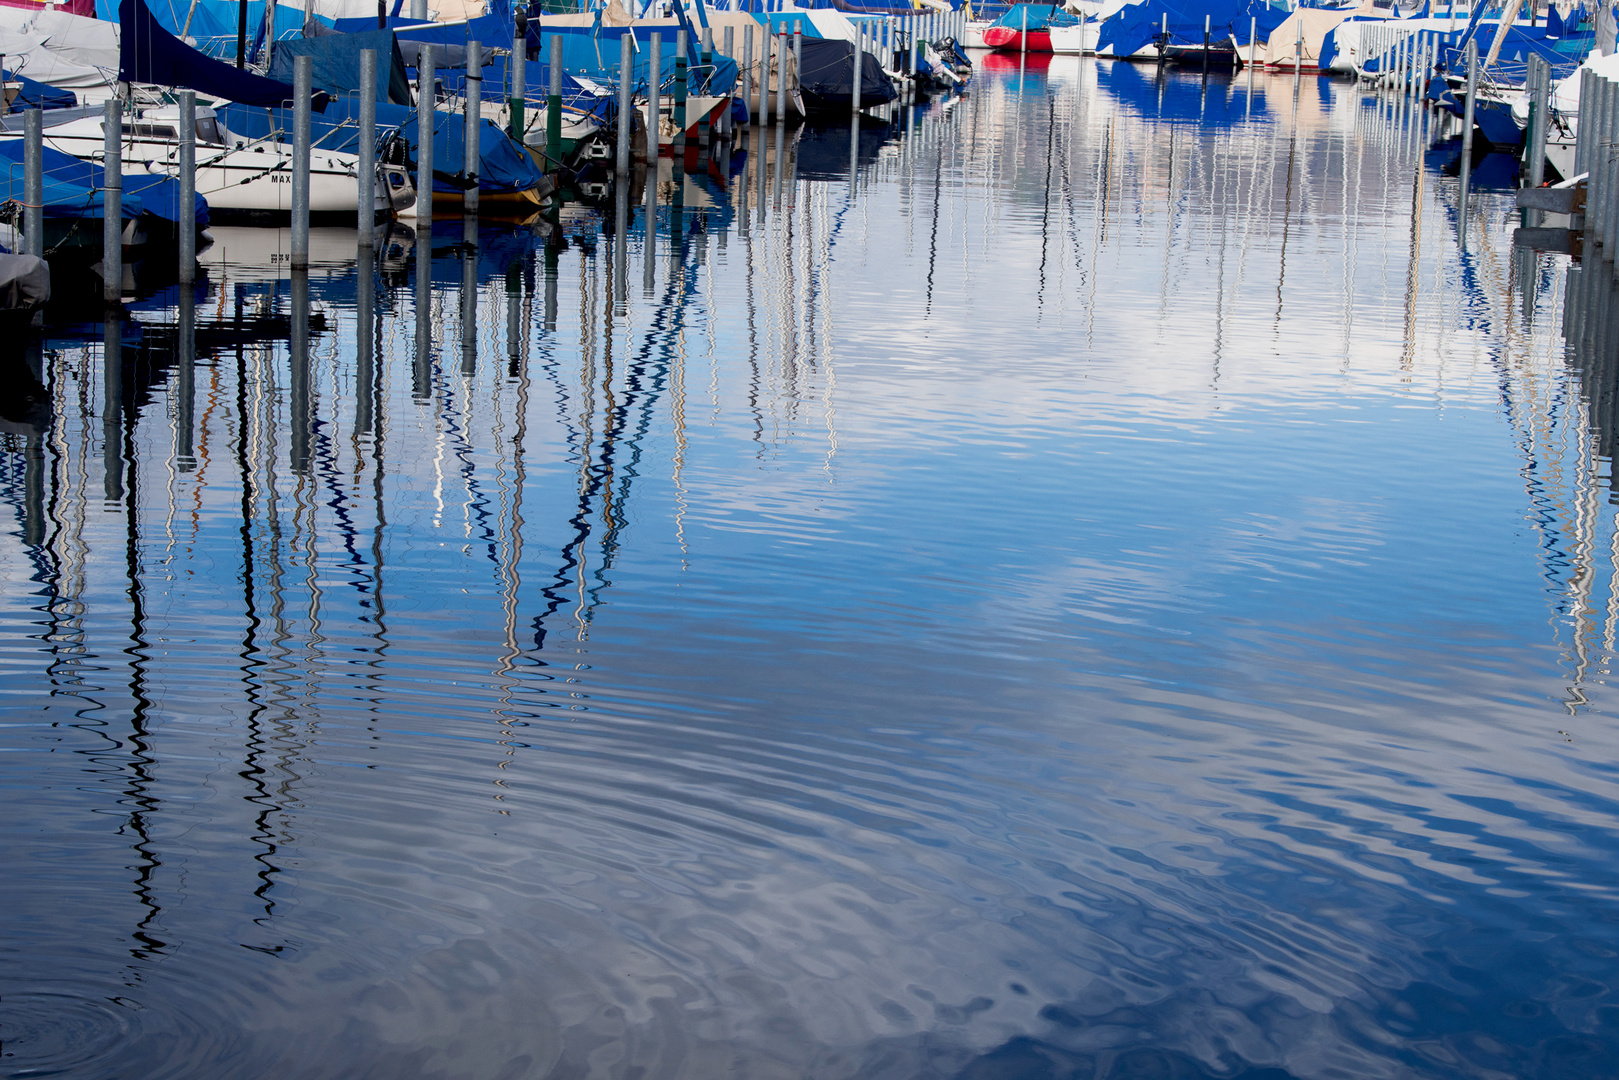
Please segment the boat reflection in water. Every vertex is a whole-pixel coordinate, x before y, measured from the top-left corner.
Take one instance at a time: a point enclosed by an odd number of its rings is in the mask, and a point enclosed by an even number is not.
[[[111,321],[56,328],[12,369],[1,443],[4,746],[7,1071],[77,1076],[1232,1077],[1602,1075],[1619,1056],[1610,1016],[1619,911],[1609,676],[1619,631],[1611,460],[1615,341],[1602,319],[1612,268],[1513,248],[1505,196],[1425,168],[1431,118],[1345,83],[1175,74],[1060,56],[1041,66],[981,71],[967,99],[827,128],[749,130],[717,177],[669,160],[606,203],[520,224],[439,220],[355,261],[352,233],[315,231],[308,274],[287,270],[279,234],[217,231],[196,290],[153,294]]]

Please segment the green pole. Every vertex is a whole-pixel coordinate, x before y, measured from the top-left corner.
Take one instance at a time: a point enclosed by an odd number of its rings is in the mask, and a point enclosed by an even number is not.
[[[686,147],[688,60],[688,35],[683,27],[677,33],[674,90],[674,121],[678,130],[674,137],[673,151],[677,159],[683,159]]]
[[[515,29],[512,58],[510,69],[512,82],[509,101],[509,135],[521,145],[524,141],[525,127],[524,111],[526,88],[526,43],[527,17],[525,12],[518,12],[515,17]]]
[[[547,131],[546,152],[548,164],[553,168],[560,166],[562,157],[561,150],[561,112],[562,100],[561,87],[562,65],[562,35],[554,35],[551,39],[550,76],[547,110]]]

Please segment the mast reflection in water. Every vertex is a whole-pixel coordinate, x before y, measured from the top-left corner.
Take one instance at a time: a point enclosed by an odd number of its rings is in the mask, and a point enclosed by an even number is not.
[[[158,294],[110,321],[12,348],[0,446],[4,791],[4,1075],[91,1077],[1590,1077],[1619,1075],[1619,827],[1609,680],[1619,629],[1612,467],[1615,366],[1611,266],[1512,249],[1509,194],[1443,176],[1432,116],[1342,82],[1175,74],[1072,58],[984,68],[970,97],[836,127],[746,131],[723,168],[660,167],[602,212],[395,234],[357,267],[353,232],[315,230],[309,275],[286,276],[283,233],[219,229],[196,292]]]

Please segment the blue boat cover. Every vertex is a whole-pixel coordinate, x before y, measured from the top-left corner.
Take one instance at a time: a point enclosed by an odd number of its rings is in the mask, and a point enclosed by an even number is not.
[[[796,7],[803,9],[836,10],[851,13],[894,14],[912,13],[917,9],[909,0],[796,0]],[[783,0],[732,0],[731,4],[715,6],[759,16],[784,12],[785,6]],[[972,10],[978,17],[987,18],[997,14],[1008,6],[1003,0],[984,0],[973,5]],[[962,10],[966,0],[948,0],[951,10]]]
[[[32,108],[44,110],[73,107],[78,104],[76,96],[73,92],[50,86],[9,70],[0,70],[0,78],[6,81],[21,83],[20,90],[11,105],[13,111]]]
[[[122,174],[122,197],[125,202],[133,195],[138,201],[137,213],[142,211],[177,224],[185,219],[180,203],[181,186],[176,178],[163,174],[127,171]],[[105,184],[104,170],[101,165],[47,148],[46,167],[60,179],[99,191]],[[209,206],[204,196],[194,193],[189,217],[200,227],[206,227],[210,220]],[[21,140],[7,140],[8,145]]]
[[[515,27],[512,19],[491,14],[452,23],[407,23],[394,28],[399,40],[426,42],[442,45],[464,46],[468,41],[478,41],[488,46],[496,45],[509,48],[515,36]]]
[[[1528,55],[1539,55],[1551,66],[1554,79],[1566,78],[1579,66],[1594,45],[1594,35],[1586,33],[1563,37],[1550,36],[1544,26],[1531,27],[1516,25],[1508,28],[1496,65],[1490,69],[1491,76],[1500,82],[1521,84],[1526,77]],[[1465,65],[1465,44],[1468,34],[1442,35],[1439,59],[1451,72],[1462,71]],[[1472,35],[1477,42],[1481,60],[1487,56],[1500,29],[1499,23],[1482,23],[1475,28]],[[1379,65],[1377,58],[1370,58],[1363,66],[1369,71],[1378,71]]]
[[[563,62],[565,70],[611,87],[617,87],[621,36],[631,34],[636,42],[632,75],[632,88],[636,94],[645,94],[651,33],[658,32],[662,37],[661,77],[666,94],[674,73],[674,28],[666,26],[650,29],[644,26],[627,28],[599,27],[546,27],[542,40],[536,34],[536,23],[529,27],[531,52],[537,49],[539,56],[548,57],[552,38],[563,40]],[[700,64],[700,45],[689,38],[687,93],[724,97],[733,95],[739,78],[739,70],[735,59],[714,52],[712,67]],[[530,86],[543,97],[544,64],[527,64]]]
[[[1327,31],[1319,48],[1318,61],[1319,68],[1324,71],[1328,70],[1338,55],[1338,48],[1336,37],[1339,27],[1359,20],[1351,18],[1345,20],[1338,25]]]
[[[43,158],[44,186],[44,215],[49,218],[100,218],[103,214],[102,179],[101,168],[45,145]],[[0,195],[9,200],[23,199],[23,139],[0,140]],[[125,221],[139,217],[144,207],[141,197],[126,186],[122,197],[121,216]]]
[[[374,16],[346,17],[334,19],[331,24],[336,31],[343,33],[355,33],[378,29],[377,20]],[[394,30],[425,25],[420,20],[390,15],[384,18],[385,28]]]
[[[119,9],[120,35],[120,81],[190,88],[212,97],[254,105],[273,106],[291,102],[293,86],[245,71],[206,56],[180,41],[154,18],[143,0],[121,0]],[[326,95],[317,94],[316,107],[321,107]]]
[[[811,21],[804,19],[801,13],[791,12],[760,13],[754,17],[772,34],[792,33],[795,20],[803,24],[803,34],[806,39],[819,39],[823,37]]]
[[[1292,12],[1271,7],[1265,0],[1144,0],[1127,6],[1103,22],[1098,35],[1098,51],[1111,47],[1113,56],[1128,56],[1154,43],[1167,20],[1170,44],[1180,47],[1202,47],[1205,23],[1208,18],[1210,42],[1223,42],[1234,35],[1246,42],[1251,18],[1259,40],[1265,40]]]
[[[549,39],[555,35],[564,39],[564,70],[617,88],[620,37],[628,31],[637,41],[635,70],[632,78],[638,91],[644,94],[647,74],[646,58],[650,37],[655,30],[663,34],[663,77],[666,88],[673,75],[673,28],[549,27],[542,29],[537,18],[529,23],[527,43],[530,60],[526,65],[526,98],[544,98],[548,93],[548,64],[536,59],[549,57]],[[393,18],[387,20],[399,42],[429,43],[462,49],[471,40],[483,44],[485,59],[483,94],[486,99],[511,96],[509,55],[491,55],[494,49],[509,50],[516,31],[511,15],[497,13],[448,24],[414,22]],[[700,47],[694,33],[688,49],[688,94],[732,95],[740,76],[736,60],[714,53],[711,67],[700,64]],[[436,74],[444,92],[457,95],[463,90],[464,70],[441,65]],[[375,18],[337,20],[337,28],[375,28]],[[577,82],[564,87],[565,98],[584,92]],[[806,24],[806,38],[814,36]],[[414,69],[408,69],[411,80],[415,79]]]
[[[1054,4],[1014,4],[991,25],[1019,31],[1044,31],[1053,26],[1064,27],[1077,25],[1080,21],[1077,17]]]
[[[478,182],[480,192],[498,194],[530,190],[543,182],[544,175],[528,152],[517,146],[497,124],[485,118],[481,123],[479,138],[480,160]],[[434,131],[435,191],[462,192],[468,186],[462,172],[464,145],[461,115],[439,110],[434,112]],[[357,151],[358,102],[351,98],[335,98],[324,114],[312,117],[312,138],[322,148],[352,153]],[[266,109],[232,105],[222,110],[226,126],[232,133],[249,138],[263,138],[292,129],[293,117],[291,109]],[[408,143],[412,170],[417,146],[417,123],[415,109],[391,104],[378,104],[376,118],[379,132],[398,132]]]
[[[377,102],[407,105],[412,104],[411,88],[405,64],[392,31],[373,29],[359,33],[331,33],[319,37],[278,41],[272,46],[270,66],[267,73],[270,78],[292,83],[294,59],[302,54],[312,57],[312,86],[335,95],[360,92],[360,53],[367,49],[376,51],[379,58],[377,74]]]
[[[1583,2],[1572,9],[1566,18],[1560,15],[1555,4],[1548,7],[1546,18],[1547,36],[1558,37],[1580,33],[1580,25],[1588,16]]]
[[[148,7],[157,22],[176,36],[184,29],[186,38],[205,54],[221,59],[234,59],[239,10],[236,0],[192,0],[149,0]],[[274,35],[277,39],[299,35],[307,17],[328,26],[333,21],[317,14],[309,17],[299,8],[277,6],[274,15]],[[120,17],[118,0],[96,0],[97,19],[117,23]],[[249,15],[250,36],[261,27],[264,4],[254,0]]]

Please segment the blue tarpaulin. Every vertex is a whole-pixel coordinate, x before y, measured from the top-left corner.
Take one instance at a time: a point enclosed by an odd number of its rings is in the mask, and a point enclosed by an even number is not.
[[[192,0],[148,0],[148,7],[157,22],[178,37],[190,15],[190,24],[185,36],[195,42],[200,50],[217,58],[234,59],[239,12],[237,0],[197,0],[193,9]],[[295,8],[278,6],[275,10],[274,36],[279,39],[299,35],[306,19],[305,12]],[[119,0],[97,0],[97,18],[109,22],[120,22]],[[254,0],[249,4],[248,31],[250,41],[261,26],[264,12],[263,0]],[[332,21],[317,14],[312,17],[329,26]]]
[[[342,30],[309,41],[277,43],[273,55],[278,58],[272,62],[271,74],[283,78],[291,75],[291,57],[304,52],[316,57],[313,85],[338,94],[358,91],[359,51],[366,48],[398,50],[393,43],[397,35],[392,31],[377,31],[373,20],[341,20],[339,25],[361,26],[361,32],[351,33]],[[477,40],[485,45],[482,94],[485,100],[503,100],[511,96],[509,58],[492,54],[503,41],[509,43],[515,32],[509,24],[504,27],[492,16],[461,24],[440,25],[408,24],[418,37],[406,41],[411,45],[423,44],[422,38],[442,48],[461,50],[469,40]],[[562,87],[564,104],[572,109],[596,114],[603,123],[612,123],[617,108],[614,97],[598,98],[565,72]],[[389,83],[392,88],[386,96],[379,88],[379,101],[411,104],[410,89],[416,74],[400,56]],[[549,65],[532,62],[526,66],[526,98],[539,99],[548,94]],[[435,80],[442,92],[452,95],[464,93],[464,58],[460,68],[438,65]]]
[[[45,217],[100,217],[102,210],[100,167],[47,147],[45,151]],[[7,199],[23,199],[23,139],[0,139],[0,193]],[[125,222],[141,216],[141,196],[133,196],[126,191],[121,208]]]
[[[1555,4],[1548,7],[1546,15],[1546,26],[1548,35],[1552,37],[1562,37],[1566,35],[1579,33],[1580,23],[1588,18],[1583,3],[1571,10],[1566,20],[1560,15]]]
[[[628,33],[636,39],[632,82],[638,93],[645,93],[651,33],[662,34],[662,79],[666,88],[674,74],[674,31],[670,26],[621,28],[605,27],[545,27],[542,39],[536,32],[536,24],[530,23],[530,45],[537,48],[540,57],[549,57],[550,42],[554,37],[563,40],[563,62],[565,70],[611,87],[617,87],[621,37]],[[733,95],[739,76],[738,65],[734,59],[714,53],[712,67],[700,65],[700,46],[690,40],[688,52],[688,93],[724,97]],[[528,68],[531,87],[540,81],[544,65],[529,63]]]
[[[100,166],[46,146],[43,150],[44,191],[44,215],[49,218],[101,218],[104,206],[101,190],[105,174]],[[167,177],[133,173],[125,176],[121,205],[121,218],[132,220],[148,209],[169,220],[176,220],[176,199],[178,183]],[[23,139],[0,140],[0,198],[21,200],[23,196]],[[199,225],[207,225],[207,202],[199,196],[195,216]]]
[[[1044,31],[1053,26],[1064,27],[1077,25],[1079,21],[1076,16],[1051,4],[1014,4],[991,25],[1019,31]]]
[[[2,70],[0,76],[4,80],[21,84],[18,94],[11,104],[12,111],[34,108],[41,110],[73,107],[78,104],[76,96],[72,91],[63,90],[37,81],[9,70]]]
[[[181,188],[178,180],[168,175],[125,170],[121,175],[122,197],[126,202],[133,195],[138,201],[138,210],[171,222],[180,223],[188,217],[199,227],[207,227],[210,219],[208,202],[202,195],[194,193],[189,215],[183,213],[180,202]],[[46,168],[60,179],[91,189],[100,190],[106,182],[102,165],[46,148],[47,152],[55,158],[47,157]],[[21,140],[6,140],[4,144],[9,147]]]
[[[377,102],[401,105],[412,105],[411,87],[405,65],[391,31],[373,29],[360,33],[334,33],[312,38],[281,41],[273,45],[268,76],[288,83],[292,82],[294,59],[305,54],[312,58],[312,85],[335,95],[360,91],[360,52],[371,49],[377,53]]]
[[[1262,0],[1143,0],[1124,8],[1103,22],[1098,34],[1098,51],[1111,49],[1112,55],[1122,57],[1131,55],[1153,44],[1159,36],[1167,16],[1169,44],[1179,47],[1202,47],[1204,40],[1205,18],[1209,24],[1210,42],[1223,42],[1235,35],[1246,43],[1251,18],[1255,22],[1258,39],[1265,40],[1292,12],[1272,7]]]
[[[762,13],[755,16],[770,34],[792,33],[795,22],[801,23],[805,39],[813,38],[818,39],[823,37],[810,20],[806,19],[798,12],[783,12],[779,13]]]
[[[378,29],[376,17],[372,16],[338,18],[332,21],[332,27],[342,33],[355,33]],[[390,15],[385,18],[385,29],[397,30],[409,27],[416,27],[427,25],[416,19]]]
[[[499,194],[530,190],[541,184],[545,178],[532,157],[515,143],[492,120],[482,119],[479,137],[480,160],[478,183],[480,192]],[[461,169],[465,158],[461,115],[436,109],[434,116],[435,191],[462,192],[467,186]],[[336,98],[323,114],[312,118],[312,135],[318,147],[352,153],[357,151],[358,100],[351,97]],[[258,139],[291,130],[293,118],[291,109],[266,109],[232,105],[223,110],[226,127],[236,135]],[[414,162],[417,134],[416,110],[392,104],[378,104],[376,120],[380,132],[396,130],[408,143],[410,158]]]
[[[1551,65],[1554,80],[1564,78],[1575,70],[1592,48],[1595,36],[1587,33],[1559,38],[1548,34],[1544,26],[1534,27],[1516,25],[1508,28],[1496,65],[1489,69],[1492,78],[1505,83],[1522,83],[1526,77],[1528,55],[1538,54]],[[1438,58],[1452,72],[1465,71],[1465,32],[1442,36]],[[1486,58],[1500,29],[1499,23],[1483,23],[1476,27],[1472,36],[1477,42],[1481,61]],[[1379,58],[1369,58],[1363,64],[1364,71],[1377,72],[1380,66]]]
[[[142,0],[120,0],[120,81],[190,88],[212,97],[254,105],[278,105],[292,101],[292,85],[259,76],[213,59],[186,45],[158,23]],[[320,108],[325,96],[320,94],[316,106]]]

